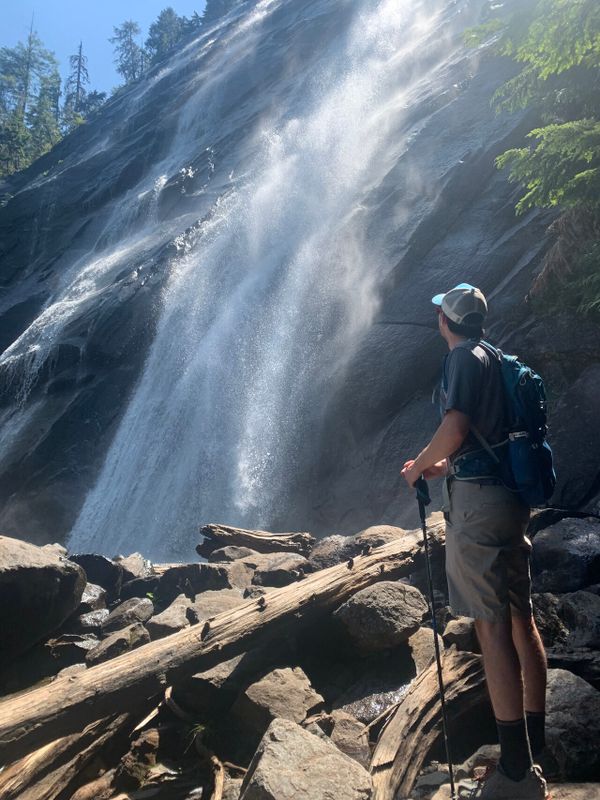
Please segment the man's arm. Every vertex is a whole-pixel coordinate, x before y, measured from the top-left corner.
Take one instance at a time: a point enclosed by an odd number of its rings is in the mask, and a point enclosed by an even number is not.
[[[411,487],[425,471],[433,467],[440,467],[439,463],[459,449],[468,434],[470,426],[470,419],[468,415],[452,408],[445,415],[435,434],[430,442],[412,463],[408,462],[401,473]]]

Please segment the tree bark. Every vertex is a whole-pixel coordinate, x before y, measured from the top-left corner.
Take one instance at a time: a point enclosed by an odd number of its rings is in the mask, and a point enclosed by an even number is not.
[[[304,532],[284,533],[272,533],[261,531],[241,529],[217,524],[210,524],[201,528],[199,533],[206,538],[195,548],[199,555],[207,558],[216,549],[231,545],[248,547],[260,553],[283,552],[292,552],[307,556],[315,543],[316,539],[309,533]]]
[[[319,616],[336,608],[356,592],[380,580],[399,578],[413,572],[422,557],[422,546],[419,532],[407,532],[404,536],[342,564],[317,572],[289,586],[271,591],[265,596],[250,600],[209,620],[79,673],[55,680],[50,687],[42,687],[0,702],[0,758],[7,763],[49,742],[78,730],[96,720],[115,714],[124,708],[143,716],[166,687],[246,651],[257,643],[314,620]],[[442,537],[441,525],[435,525],[432,534]]]
[[[106,742],[125,728],[131,720],[131,715],[127,713],[112,718],[99,720],[91,724],[82,732],[63,737],[46,745],[8,767],[0,773],[0,796],[5,800],[53,800],[62,796],[72,797],[71,783],[99,752]]]
[[[397,797],[408,797],[426,756],[442,736],[441,715],[436,662],[416,678],[414,684],[390,717],[381,732],[371,760],[371,769],[374,789],[373,800],[393,800]],[[452,737],[457,735],[459,717],[486,701],[486,689],[481,657],[452,648],[443,654],[443,672],[451,754],[452,750]]]

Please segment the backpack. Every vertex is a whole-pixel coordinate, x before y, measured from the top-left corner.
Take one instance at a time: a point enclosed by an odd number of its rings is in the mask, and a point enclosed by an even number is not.
[[[541,377],[532,369],[518,360],[517,356],[505,354],[482,340],[481,345],[499,361],[504,388],[507,412],[509,421],[508,440],[504,457],[500,460],[477,431],[473,431],[480,442],[499,464],[500,473],[507,487],[519,493],[524,502],[531,507],[545,506],[553,493],[556,483],[552,451],[546,439],[547,431],[547,404],[545,388]]]

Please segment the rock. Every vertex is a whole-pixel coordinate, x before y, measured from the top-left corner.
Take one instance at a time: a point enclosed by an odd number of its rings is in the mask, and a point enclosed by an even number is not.
[[[79,634],[90,633],[94,633],[100,636],[103,632],[103,626],[109,616],[110,611],[104,607],[95,611],[91,611],[76,617],[72,617],[65,626],[64,630],[73,633]]]
[[[222,589],[224,590],[214,591],[208,590],[199,595],[191,606],[197,616],[198,622],[203,621],[213,617],[219,614],[232,609],[244,602],[244,599],[239,591],[235,589]]]
[[[194,564],[185,564],[173,566],[166,570],[161,577],[155,592],[156,598],[161,605],[168,605],[177,597],[182,594],[194,601],[202,591],[238,588],[242,590],[251,583],[252,569],[239,561],[223,564],[198,563]]]
[[[120,597],[122,601],[134,597],[147,597],[153,601],[160,579],[160,575],[149,575],[149,576],[128,581],[122,585]]]
[[[67,548],[62,545],[58,543],[50,543],[45,545],[44,545],[42,549],[47,552],[55,555],[64,557],[68,557],[68,552]]]
[[[600,596],[586,591],[578,591],[564,595],[560,598],[558,608],[560,616],[569,632],[564,646],[570,649],[577,648],[590,648],[600,650]]]
[[[304,730],[297,724],[285,719],[275,719],[269,726],[250,764],[242,785],[240,800],[325,800],[369,800],[372,792],[372,782],[369,773],[355,761],[339,751],[332,743],[323,740]]]
[[[498,744],[491,745],[483,745],[463,763],[455,767],[455,780],[461,780],[465,778],[473,778],[475,769],[482,767],[494,767],[498,761],[500,756],[500,749]]]
[[[324,703],[323,697],[313,689],[308,678],[300,668],[292,668],[276,669],[248,687],[244,692],[239,695],[230,712],[243,727],[261,737],[273,719],[280,718],[300,723],[312,712]]]
[[[364,651],[373,651],[393,647],[407,640],[418,628],[428,610],[426,600],[418,589],[398,581],[381,581],[356,593],[335,611],[333,616],[342,623],[353,642]]]
[[[138,579],[142,579],[151,576],[152,572],[152,566],[150,562],[143,557],[140,553],[136,552],[126,557],[120,556],[114,560],[123,568],[123,583]]]
[[[417,675],[424,671],[435,659],[434,634],[432,629],[425,627],[421,627],[413,634],[409,638],[407,643],[411,653]],[[441,655],[444,651],[444,640],[438,635],[438,646]]]
[[[45,645],[46,650],[50,653],[53,661],[59,668],[63,668],[86,661],[88,655],[92,650],[98,646],[99,642],[96,636],[89,634],[78,635],[72,634],[62,634],[61,636],[49,640]]]
[[[231,562],[247,556],[254,558],[259,554],[254,550],[243,546],[229,545],[213,550],[208,557],[208,561],[212,563],[217,562]]]
[[[548,675],[546,737],[547,747],[556,763],[560,782],[600,780],[600,750],[597,745],[600,740],[600,693],[581,678],[567,671],[551,669]]]
[[[568,631],[559,613],[559,598],[554,594],[547,592],[532,595],[535,621],[545,646],[550,647],[558,645],[565,642],[568,635]]]
[[[126,628],[113,633],[88,652],[86,659],[88,666],[93,666],[118,656],[124,653],[137,648],[150,641],[149,633],[141,623],[134,623]]]
[[[538,592],[556,592],[560,593],[571,592],[581,589],[600,580],[600,520],[592,518],[579,519],[566,518],[538,533],[533,540],[532,569],[533,579],[533,591]]]
[[[339,710],[334,710],[331,715],[334,724],[331,736],[331,741],[344,753],[356,761],[368,770],[370,761],[370,753],[368,732],[363,724],[351,715]]]
[[[254,556],[247,556],[239,560],[239,563],[253,570],[252,584],[261,586],[282,587],[290,584],[304,576],[310,569],[308,560],[303,556],[295,553],[285,552],[279,553],[258,554]]]
[[[454,645],[460,650],[476,653],[481,653],[474,625],[474,620],[466,617],[460,617],[456,619],[449,621],[445,629],[442,637],[445,645],[448,647]]]
[[[0,536],[0,629],[2,633],[3,660],[14,658],[58,629],[79,606],[86,582],[85,574],[80,567],[50,550],[46,550],[16,539]]]
[[[100,586],[89,582],[85,585],[80,605],[76,612],[79,614],[85,614],[102,609],[106,609],[106,590]]]
[[[373,549],[405,534],[404,529],[386,525],[379,525],[370,527],[351,536],[331,535],[319,540],[314,546],[308,558],[312,570],[318,570],[327,568],[343,562],[362,553],[366,550]]]
[[[365,548],[374,549],[391,541],[393,541],[406,535],[406,531],[402,528],[388,525],[372,526],[358,533],[354,537],[354,542],[357,549],[357,555],[363,552]]]
[[[246,588],[243,593],[243,599],[254,599],[266,595],[272,587],[265,587],[261,586],[251,585]]]
[[[547,650],[548,662],[550,666],[554,668],[567,670],[582,678],[598,690],[600,690],[600,652],[586,648],[578,648],[571,650],[566,650],[562,647],[557,648],[551,648]]]
[[[190,599],[181,593],[164,611],[150,618],[146,624],[147,629],[152,639],[155,640],[171,634],[189,626],[190,622],[188,616],[188,612],[192,605]]]
[[[154,612],[154,607],[152,601],[147,598],[132,598],[125,601],[112,610],[103,625],[104,632],[107,633],[122,629],[137,622],[144,624],[151,618]]]
[[[99,585],[106,590],[109,602],[112,602],[119,597],[121,589],[123,577],[123,569],[121,566],[105,556],[94,554],[76,554],[71,556],[71,560],[80,565],[85,572],[88,582]]]
[[[222,800],[239,800],[243,781],[243,778],[232,778],[225,772],[224,786],[222,796]]]

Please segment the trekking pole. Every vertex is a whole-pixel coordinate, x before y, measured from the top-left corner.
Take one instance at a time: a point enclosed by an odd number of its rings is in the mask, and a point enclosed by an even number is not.
[[[441,704],[442,720],[442,727],[449,772],[451,795],[452,800],[456,800],[453,766],[450,751],[444,688],[440,652],[438,640],[437,623],[435,615],[435,602],[427,533],[426,516],[425,507],[431,503],[427,481],[421,476],[415,484],[416,489],[423,535],[429,590],[429,599],[434,637],[434,646],[437,666],[437,670]]]

